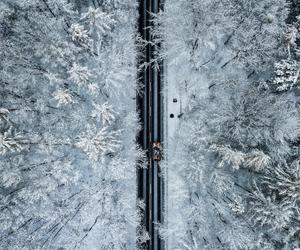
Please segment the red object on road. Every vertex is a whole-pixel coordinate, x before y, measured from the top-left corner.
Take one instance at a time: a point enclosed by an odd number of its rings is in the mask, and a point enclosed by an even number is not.
[[[161,146],[160,142],[153,142],[152,145],[152,159],[155,161],[160,161],[161,159]]]

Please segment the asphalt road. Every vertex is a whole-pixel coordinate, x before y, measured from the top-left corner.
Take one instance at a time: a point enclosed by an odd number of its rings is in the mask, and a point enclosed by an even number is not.
[[[151,239],[141,248],[149,250],[164,250],[164,243],[160,238],[158,232],[157,225],[162,222],[163,217],[163,194],[164,184],[161,177],[159,162],[153,160],[151,156],[152,142],[162,142],[163,114],[162,106],[163,98],[161,91],[162,87],[162,80],[163,68],[161,63],[159,71],[156,67],[149,66],[139,74],[139,79],[144,85],[142,95],[138,96],[137,100],[137,104],[140,114],[142,125],[142,130],[138,137],[138,141],[144,150],[146,150],[148,159],[148,168],[144,169],[138,170],[138,195],[140,199],[144,200],[146,206],[143,220],[143,224],[145,225]],[[162,0],[141,0],[139,3],[139,32],[143,39],[147,41],[153,41],[153,37],[149,28],[149,27],[154,25],[151,20],[152,18],[150,13],[157,13],[163,6]],[[157,47],[152,45],[148,44],[144,52],[144,58],[140,59],[139,63],[150,62],[154,58]]]

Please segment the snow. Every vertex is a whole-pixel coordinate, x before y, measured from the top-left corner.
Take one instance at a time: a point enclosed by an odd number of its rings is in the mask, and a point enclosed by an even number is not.
[[[174,80],[172,77],[168,77],[168,78],[164,84],[165,84],[164,89],[164,93],[166,105],[165,119],[167,135],[165,140],[168,140],[174,136],[176,131],[179,126],[179,122],[180,118],[178,116],[181,114],[182,110],[182,101],[183,101],[179,92],[176,88],[177,87],[173,84]],[[176,99],[177,101],[175,104],[172,99]],[[173,115],[174,117],[172,118],[169,116]]]
[[[167,130],[165,134],[165,177],[167,185],[166,220],[161,227],[162,235],[167,243],[167,249],[231,249],[292,249],[299,244],[297,223],[299,204],[290,197],[297,197],[293,192],[288,194],[283,191],[289,189],[287,183],[298,178],[290,173],[291,164],[298,156],[291,156],[295,143],[299,147],[299,126],[300,122],[297,102],[299,98],[295,94],[299,83],[297,39],[295,28],[285,23],[288,13],[287,2],[270,0],[258,1],[180,1],[166,1],[165,12],[158,15],[159,29],[164,39],[165,45],[162,54],[166,62],[165,105],[165,126]],[[178,98],[178,102],[173,104],[173,98]],[[297,181],[291,185],[297,189]],[[168,117],[172,112],[176,118]],[[284,39],[288,40],[286,45],[282,43]],[[183,113],[179,120],[176,115]],[[293,26],[300,27],[295,22]]]
[[[136,231],[141,217],[136,208],[136,162],[142,162],[144,154],[137,146],[135,141],[136,133],[139,127],[135,103],[136,70],[135,47],[136,2],[132,0],[124,1],[85,1],[49,0],[43,1],[32,0],[28,1],[0,1],[0,54],[3,59],[0,63],[1,72],[0,81],[0,224],[0,249],[89,249],[132,250],[136,248]]]
[[[136,145],[136,134],[140,127],[136,110],[136,32],[137,2],[133,0],[80,1],[74,0],[31,0],[13,1],[5,0],[0,3],[0,198],[0,249],[48,249],[135,250],[137,242],[147,241],[149,236],[141,223],[143,202],[136,199],[136,167],[145,167],[145,153]],[[295,16],[299,10],[295,1],[291,0],[295,9],[290,9],[288,0],[202,0],[166,0],[165,11],[155,16],[157,42],[164,44],[154,60],[164,59],[164,159],[161,163],[163,176],[166,182],[164,223],[158,226],[169,250],[260,249],[299,249],[300,187],[300,139],[299,86],[300,59],[299,40],[300,19]]]

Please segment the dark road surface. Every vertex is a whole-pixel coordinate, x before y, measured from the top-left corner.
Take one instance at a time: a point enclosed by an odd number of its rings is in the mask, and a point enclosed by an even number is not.
[[[160,176],[160,169],[159,162],[152,159],[151,154],[152,142],[161,142],[163,137],[162,124],[163,119],[162,102],[163,98],[161,94],[162,84],[162,78],[163,68],[160,64],[160,69],[150,66],[142,72],[140,73],[139,78],[144,87],[143,88],[143,94],[137,98],[137,103],[140,114],[140,118],[142,123],[142,130],[138,137],[138,140],[143,149],[147,151],[148,161],[148,169],[138,169],[138,195],[140,199],[144,200],[146,206],[144,218],[143,222],[149,234],[150,238],[146,245],[142,246],[143,249],[152,250],[164,250],[163,241],[159,238],[157,225],[162,222],[163,208],[163,192],[164,184],[162,179]],[[153,41],[150,28],[146,28],[154,25],[150,18],[152,18],[150,13],[158,13],[159,9],[163,9],[163,4],[162,0],[139,0],[139,31],[142,38],[147,41]],[[144,57],[139,63],[150,62],[154,57],[156,47],[148,44],[144,52]]]

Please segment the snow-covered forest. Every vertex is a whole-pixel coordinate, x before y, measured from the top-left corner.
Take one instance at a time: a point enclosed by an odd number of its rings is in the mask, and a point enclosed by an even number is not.
[[[145,203],[137,198],[137,168],[145,168],[147,152],[141,150],[136,138],[141,128],[136,102],[136,94],[141,94],[137,70],[164,65],[163,94],[178,93],[182,114],[171,118],[166,110],[161,110],[166,119],[177,119],[171,136],[165,139],[161,165],[166,188],[164,221],[157,226],[167,250],[245,250],[300,250],[300,2],[295,0],[165,0],[164,10],[152,16],[154,25],[151,29],[153,37],[154,58],[149,65],[137,65],[149,41],[143,41],[138,34],[138,0],[1,0],[0,5],[0,245],[0,250],[70,249],[95,250],[132,250],[141,248],[142,243],[150,239],[143,222]]]
[[[135,233],[139,220],[139,215],[136,211],[136,189],[135,174],[136,160],[143,157],[143,153],[136,147],[135,138],[138,122],[135,106],[136,62],[135,49],[136,2],[132,0],[117,1],[111,0],[72,1],[66,0],[1,0],[0,5],[0,87],[0,249],[130,249],[135,249]]]
[[[209,249],[300,249],[300,169],[299,146],[300,138],[299,93],[300,51],[297,46],[299,42],[300,8],[298,1],[275,0],[220,0],[188,1],[184,0],[172,1],[167,0],[165,10],[157,18],[165,45],[161,52],[162,58],[166,60],[167,70],[167,90],[174,87],[187,100],[175,135],[170,139],[168,160],[165,164],[168,170],[167,182],[168,188],[167,221],[161,227],[162,234],[168,243],[168,249],[184,249],[188,250]]]

